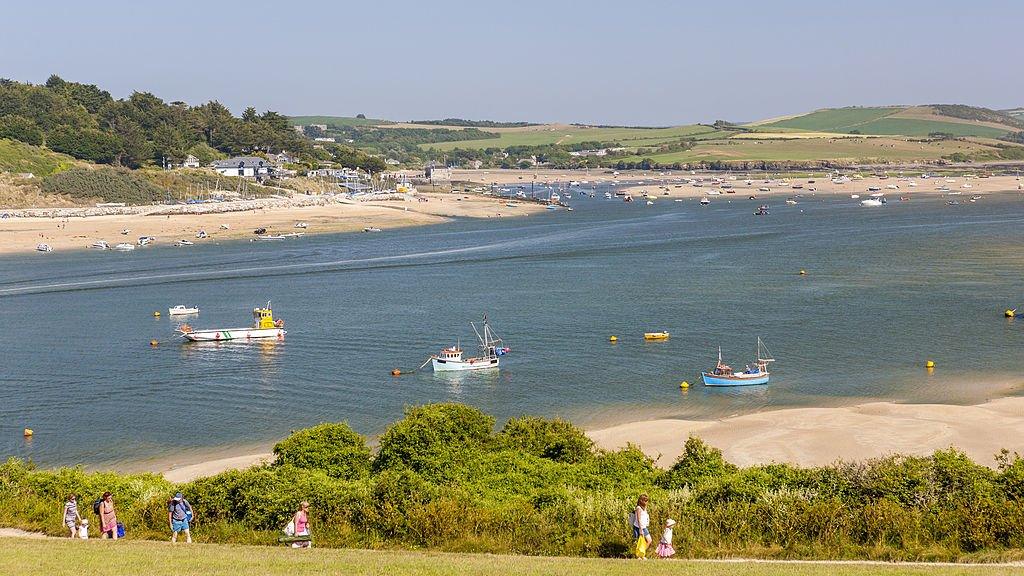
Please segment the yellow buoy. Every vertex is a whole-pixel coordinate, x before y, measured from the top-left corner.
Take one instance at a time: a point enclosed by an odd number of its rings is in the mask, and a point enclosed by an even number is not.
[[[926,361],[925,367],[930,369],[935,367],[935,363],[931,360],[927,360],[929,361]]]
[[[801,269],[799,272],[799,275],[807,275],[806,270]]]
[[[154,339],[149,342],[149,343],[151,347],[155,347],[159,344],[158,340]]]
[[[34,430],[30,428],[25,428],[22,434],[26,437],[30,437],[34,435]]]
[[[618,339],[617,336],[613,335],[611,336],[609,336],[609,341],[612,342],[617,342]]]
[[[396,368],[391,371],[391,375],[396,377],[401,375],[403,373],[398,369]]]
[[[153,314],[154,317],[160,317],[161,315],[162,314],[158,311],[154,311]]]
[[[1013,318],[1015,317],[1016,309],[1006,309],[1004,312],[1004,316],[1007,318]]]
[[[689,383],[686,381],[682,381],[680,384],[680,388],[685,389],[689,387]]]

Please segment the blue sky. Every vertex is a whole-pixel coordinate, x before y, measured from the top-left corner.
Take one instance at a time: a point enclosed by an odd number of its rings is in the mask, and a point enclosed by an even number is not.
[[[246,2],[94,2],[20,2],[4,7],[0,37],[0,76],[40,84],[53,72],[71,80],[97,84],[121,98],[136,89],[195,104],[215,98],[239,113],[247,105],[293,114],[356,115],[402,120],[451,117],[482,119],[661,125],[716,120],[751,120],[833,106],[920,103],[962,103],[997,108],[1024,106],[1023,44],[1024,1],[734,2],[603,1],[407,2],[250,1]]]

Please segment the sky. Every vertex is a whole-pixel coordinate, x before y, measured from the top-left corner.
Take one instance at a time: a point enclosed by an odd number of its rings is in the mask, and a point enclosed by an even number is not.
[[[667,125],[724,120],[749,121],[829,107],[898,104],[959,103],[999,109],[1024,106],[1024,1],[972,1],[712,1],[606,0],[406,1],[195,1],[39,1],[10,3],[0,11],[0,77],[41,84],[53,73],[69,80],[96,84],[121,98],[136,90],[197,104],[216,99],[239,114],[247,105],[291,115],[339,115],[404,120],[448,118],[629,125]]]

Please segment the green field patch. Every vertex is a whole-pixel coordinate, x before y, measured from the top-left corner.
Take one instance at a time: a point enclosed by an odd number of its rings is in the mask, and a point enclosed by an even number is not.
[[[306,126],[316,124],[323,124],[329,126],[343,127],[360,126],[372,126],[388,124],[392,124],[394,122],[387,120],[350,117],[328,116],[291,116],[287,118],[292,126]]]
[[[989,126],[962,123],[903,118],[883,118],[874,121],[859,125],[853,128],[839,130],[848,133],[855,129],[864,134],[885,135],[899,135],[923,137],[935,133],[943,133],[958,136],[971,136],[997,138],[1007,133],[1010,129],[1002,129]]]
[[[793,118],[762,126],[761,128],[775,127],[792,128],[808,131],[823,132],[845,132],[866,123],[874,121],[899,112],[904,109],[899,107],[880,107],[868,108],[852,107],[846,108],[821,110]]]
[[[450,150],[454,148],[479,149],[488,148],[505,148],[513,146],[535,146],[553,144],[570,144],[588,141],[594,141],[612,143],[626,147],[633,147],[652,144],[640,144],[636,142],[662,142],[708,132],[709,127],[698,125],[685,125],[666,128],[594,128],[575,126],[551,126],[541,127],[535,130],[505,131],[499,133],[499,138],[427,144],[420,145],[425,149]]]

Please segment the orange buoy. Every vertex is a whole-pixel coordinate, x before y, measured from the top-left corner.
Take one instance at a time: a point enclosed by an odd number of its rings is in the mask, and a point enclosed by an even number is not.
[[[34,430],[30,428],[25,428],[23,432],[23,436],[27,438],[33,436],[34,434]]]
[[[158,340],[154,339],[151,339],[149,343],[151,347],[157,347],[159,343]]]
[[[402,374],[401,370],[400,370],[396,368],[391,371],[391,375],[396,377],[401,375]]]

